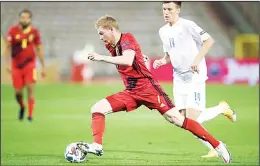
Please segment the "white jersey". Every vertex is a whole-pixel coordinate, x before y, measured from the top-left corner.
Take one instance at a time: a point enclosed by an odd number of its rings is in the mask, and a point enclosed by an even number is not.
[[[207,79],[207,69],[206,65],[205,58],[203,58],[199,66],[199,74],[194,74],[191,70],[191,66],[195,59],[204,41],[210,38],[210,35],[207,33],[194,22],[183,18],[179,18],[179,19],[175,24],[171,26],[167,24],[160,28],[159,33],[161,40],[162,40],[164,52],[166,52],[169,54],[174,71],[174,82],[180,82],[184,83],[193,82],[205,82]]]

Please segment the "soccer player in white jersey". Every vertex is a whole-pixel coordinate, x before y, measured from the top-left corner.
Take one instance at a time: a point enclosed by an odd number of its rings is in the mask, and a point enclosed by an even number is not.
[[[206,102],[205,83],[207,79],[207,69],[205,59],[204,57],[210,49],[214,43],[212,37],[195,23],[189,20],[181,18],[179,16],[181,5],[181,1],[165,1],[163,4],[163,13],[166,24],[160,28],[159,33],[165,54],[163,58],[154,61],[153,66],[155,69],[171,62],[174,70],[174,88],[173,86],[174,101],[176,106],[184,115],[197,121],[200,123],[210,120],[221,114],[222,114],[234,122],[236,119],[236,115],[234,111],[232,111],[226,102],[220,102],[218,106],[206,108]],[[207,142],[200,139],[201,142],[210,149],[209,153],[201,157],[217,157],[218,155],[214,148]],[[197,112],[187,112],[183,110],[186,108],[197,108],[205,111]]]

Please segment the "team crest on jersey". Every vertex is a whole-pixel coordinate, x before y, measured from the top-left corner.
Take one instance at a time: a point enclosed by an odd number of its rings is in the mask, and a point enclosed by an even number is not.
[[[20,39],[20,35],[18,33],[15,37],[15,39],[18,39],[16,40]]]
[[[30,42],[33,41],[34,37],[34,35],[32,34],[30,35],[29,36],[29,40]]]

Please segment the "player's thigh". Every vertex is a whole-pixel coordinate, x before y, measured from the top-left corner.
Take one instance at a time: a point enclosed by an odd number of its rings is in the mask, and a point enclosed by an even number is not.
[[[171,123],[173,123],[178,126],[180,126],[183,124],[184,118],[179,111],[178,108],[175,107],[170,99],[166,93],[164,92],[162,88],[153,88],[155,89],[149,88],[151,89],[146,89],[146,92],[139,95],[139,101],[142,101],[142,104],[149,108],[150,109],[157,109],[165,118],[165,119]]]
[[[16,90],[17,92],[21,90],[24,86],[24,83],[23,74],[21,70],[22,69],[12,69],[12,82],[13,86]]]
[[[175,106],[179,109],[185,109],[187,104],[188,94],[188,89],[190,88],[190,84],[178,83],[174,83],[173,90],[173,94],[174,102]]]
[[[23,73],[24,71],[24,79],[25,85],[34,84],[37,80],[37,69],[35,68],[27,68],[29,69],[24,69]]]
[[[186,107],[188,96],[187,94],[177,94],[179,93],[176,94],[175,92],[174,97],[174,103],[177,108],[181,110],[181,109],[185,109]]]
[[[135,109],[139,107],[139,106],[136,102],[132,96],[125,92],[120,92],[109,96],[104,99],[101,100],[94,105],[91,109],[91,111],[92,113],[97,112],[104,114],[104,115],[109,114],[114,112],[125,111],[130,111]]]

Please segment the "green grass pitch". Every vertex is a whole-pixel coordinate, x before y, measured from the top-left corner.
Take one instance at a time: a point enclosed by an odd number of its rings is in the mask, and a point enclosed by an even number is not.
[[[209,151],[205,147],[189,133],[175,127],[164,120],[157,111],[152,111],[142,106],[136,111],[128,113],[122,112],[107,116],[106,121],[106,129],[104,137],[104,146],[105,154],[101,158],[90,154],[84,163],[76,164],[70,164],[65,160],[63,155],[66,145],[72,142],[81,141],[92,141],[91,128],[90,129],[91,120],[90,107],[97,101],[106,96],[123,89],[122,83],[115,83],[117,84],[79,85],[58,84],[52,85],[36,85],[36,101],[34,121],[31,124],[25,121],[21,122],[17,120],[18,106],[15,101],[12,87],[7,85],[1,85],[1,150],[1,164],[4,165],[210,165],[223,164],[220,158],[203,159],[199,157]],[[252,87],[241,85],[234,85],[230,86],[220,85],[207,85],[207,106],[214,106],[221,100],[225,99],[236,110],[238,117],[238,121],[234,124],[221,115],[215,119],[204,124],[205,127],[216,137],[226,143],[232,154],[234,165],[257,165],[259,156],[258,142],[259,138],[258,129],[259,124],[258,105],[258,86]],[[166,91],[172,98],[172,86],[169,84],[162,84]]]

